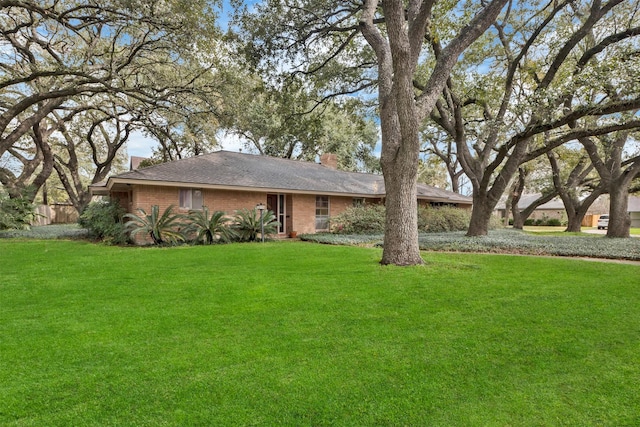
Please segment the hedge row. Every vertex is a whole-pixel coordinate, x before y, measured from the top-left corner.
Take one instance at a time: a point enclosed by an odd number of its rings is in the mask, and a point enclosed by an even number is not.
[[[524,226],[558,226],[567,225],[567,221],[562,221],[556,218],[545,218],[547,217],[538,219],[529,218],[524,221]],[[514,222],[512,217],[509,221],[509,225],[513,226]]]
[[[381,205],[364,205],[366,206],[350,207],[345,212],[330,218],[331,232],[337,234],[378,234],[384,232],[385,216],[385,207]],[[440,207],[436,208],[420,207],[418,211],[418,225],[419,231],[429,233],[467,230],[470,222],[471,210],[448,207]],[[491,230],[499,225],[499,219],[491,223]]]

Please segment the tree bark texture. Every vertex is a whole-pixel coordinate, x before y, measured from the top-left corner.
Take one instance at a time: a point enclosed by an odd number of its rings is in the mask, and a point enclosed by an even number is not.
[[[629,190],[631,183],[640,173],[640,157],[637,156],[627,161],[622,160],[625,144],[629,137],[629,132],[620,132],[608,143],[607,155],[603,159],[599,154],[595,138],[584,137],[579,139],[585,148],[602,182],[603,188],[610,194],[609,223],[607,230],[607,237],[613,237],[626,238],[630,237],[630,218],[627,211]]]
[[[526,174],[523,168],[519,169],[518,179],[515,181],[511,191],[511,204],[507,203],[505,207],[505,214],[510,205],[513,218],[513,228],[522,230],[524,226],[525,217],[521,212],[518,206],[522,195],[525,189],[526,178]],[[504,225],[508,226],[508,215],[506,215],[507,219],[507,223]]]
[[[414,0],[409,1],[389,0],[382,3],[386,28],[386,37],[375,23],[378,0],[366,0],[360,22],[360,29],[363,35],[376,54],[378,65],[379,102],[382,137],[381,163],[385,182],[386,200],[386,214],[384,247],[381,264],[414,265],[423,263],[418,244],[417,209],[416,185],[420,147],[419,124],[433,109],[460,54],[492,24],[507,0],[495,0],[487,4],[453,40],[442,51],[422,93],[416,97],[413,81],[431,15],[431,10],[435,2]]]
[[[611,186],[609,193],[610,197],[609,222],[607,229],[607,237],[624,238],[630,238],[630,228],[631,220],[627,210],[628,210],[628,186],[618,185],[620,186]]]
[[[518,169],[522,158],[526,154],[527,144],[522,144],[515,148],[510,158],[506,161],[504,165],[493,181],[491,181],[491,176],[485,167],[482,174],[470,174],[471,181],[473,185],[473,205],[470,225],[466,235],[470,237],[473,236],[484,236],[488,234],[488,230],[492,213],[500,199],[512,177]],[[477,161],[474,161],[476,167],[481,168]],[[472,163],[473,161],[468,161],[468,163]]]
[[[472,213],[468,231],[466,235],[470,237],[475,236],[487,236],[490,222],[496,202],[490,203],[485,195],[477,195],[474,191],[473,200]]]

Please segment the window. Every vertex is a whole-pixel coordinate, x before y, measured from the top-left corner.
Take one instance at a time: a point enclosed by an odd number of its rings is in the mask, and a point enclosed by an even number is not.
[[[316,196],[316,230],[329,230],[329,196]]]
[[[179,206],[180,208],[200,210],[202,209],[204,203],[202,190],[198,189],[180,189],[179,200]]]
[[[438,202],[429,202],[429,206],[434,208],[443,207],[457,207],[457,204],[452,203]]]
[[[353,207],[361,207],[365,205],[365,199],[363,198],[353,198],[353,203],[352,201]]]

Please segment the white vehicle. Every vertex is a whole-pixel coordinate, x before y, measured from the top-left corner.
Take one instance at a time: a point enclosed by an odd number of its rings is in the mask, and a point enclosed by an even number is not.
[[[597,224],[597,228],[600,229],[607,229],[608,227],[609,219],[609,215],[601,215],[598,220]]]

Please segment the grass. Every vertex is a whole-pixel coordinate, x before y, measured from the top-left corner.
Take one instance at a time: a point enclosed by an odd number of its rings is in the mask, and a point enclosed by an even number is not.
[[[543,233],[563,232],[566,228],[566,226],[524,226],[523,230],[528,231],[526,232]]]
[[[0,426],[344,425],[514,426],[543,425],[619,426],[640,424],[639,365],[640,339],[640,266],[596,262],[499,255],[425,253],[427,266],[408,268],[380,267],[380,249],[319,245],[297,242],[167,248],[118,248],[73,241],[0,241]]]
[[[549,233],[547,234],[556,233],[561,233],[568,234],[563,230],[566,230],[566,226],[525,226],[524,229],[526,231],[536,233]],[[640,228],[636,228],[632,227],[630,230],[630,235],[636,235],[640,236]],[[588,230],[597,230],[597,227],[582,227],[582,233],[567,233],[570,234],[582,234]]]

